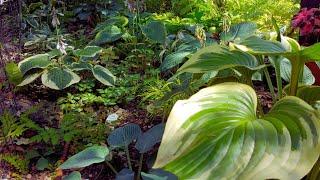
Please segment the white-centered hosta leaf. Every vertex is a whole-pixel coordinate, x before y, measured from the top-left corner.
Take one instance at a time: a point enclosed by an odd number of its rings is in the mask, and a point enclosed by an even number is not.
[[[61,90],[70,86],[73,84],[77,83],[80,81],[80,77],[69,69],[65,68],[55,67],[54,68],[44,71],[44,72],[41,77],[42,83],[46,86],[52,89]]]
[[[208,46],[199,50],[185,63],[182,66],[178,71],[180,73],[186,72],[195,73],[204,73],[212,71],[216,71],[229,68],[238,67],[243,67],[247,68],[251,70],[257,70],[261,68],[256,58],[252,55],[248,53],[238,50],[230,50],[228,47],[219,45],[211,45],[213,46]]]
[[[203,180],[220,179],[241,179],[246,180],[255,179],[300,179],[308,173],[319,157],[320,149],[319,143],[320,119],[320,114],[308,104],[299,98],[291,96],[284,98],[274,105],[270,112],[262,117],[258,117],[256,113],[257,105],[257,96],[254,90],[247,85],[236,83],[225,83],[203,89],[187,100],[178,101],[173,108],[168,120],[155,164],[153,168],[162,168],[175,174],[181,179],[199,179]]]
[[[99,81],[105,85],[112,86],[115,84],[116,78],[109,70],[100,65],[96,65],[96,67],[95,65],[93,69],[92,67],[92,72],[95,78]]]
[[[49,59],[49,55],[47,54],[37,54],[39,55],[32,56],[25,59],[18,63],[18,66],[23,75],[24,74],[28,71],[35,68],[44,68],[48,66],[51,62]]]
[[[93,146],[88,148],[72,156],[66,161],[61,165],[58,167],[61,169],[70,169],[81,168],[86,167],[92,164],[104,162],[106,158],[109,153],[109,149],[107,147],[103,146]]]

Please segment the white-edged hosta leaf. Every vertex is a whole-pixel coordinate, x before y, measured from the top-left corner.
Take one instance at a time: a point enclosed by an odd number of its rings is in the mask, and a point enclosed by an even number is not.
[[[83,49],[79,49],[74,51],[74,53],[76,56],[83,57],[94,57],[98,54],[102,52],[102,48],[98,46],[88,46]]]
[[[81,177],[81,173],[77,171],[75,171],[73,172],[68,175],[63,177],[62,180],[81,180],[82,178]]]
[[[319,157],[320,151],[320,114],[308,104],[299,98],[291,96],[285,97],[275,104],[268,114],[258,118],[256,113],[257,105],[257,95],[251,87],[240,83],[225,83],[202,89],[187,100],[178,101],[173,108],[167,122],[163,138],[158,153],[154,168],[160,168],[172,172],[181,179],[237,179],[241,180],[260,179],[282,179],[287,180],[303,178],[311,169]]]
[[[292,66],[289,60],[285,58],[283,58],[280,63],[280,68],[281,76],[286,82],[290,82]],[[303,75],[301,81],[302,84],[310,85],[314,84],[315,80],[315,78],[312,73],[310,69],[305,65],[304,66],[304,70]]]
[[[182,65],[178,71],[180,73],[186,72],[195,73],[204,73],[212,71],[216,71],[229,68],[238,67],[245,67],[249,69],[254,70],[260,69],[259,64],[256,58],[252,55],[248,53],[238,50],[231,50],[227,47],[219,45],[212,45],[201,49],[191,56],[191,57],[187,62]]]
[[[166,39],[167,35],[166,29],[164,24],[162,22],[158,21],[152,21],[150,22],[149,22],[141,28],[144,35],[149,39],[158,43],[165,44]]]
[[[109,149],[105,146],[93,146],[88,148],[72,156],[66,161],[61,165],[60,164],[59,169],[73,169],[86,167],[91,165],[92,164],[104,162],[106,158],[109,153]]]
[[[74,71],[90,70],[92,70],[93,66],[90,64],[89,63],[80,61],[81,62],[76,62],[72,63],[70,67],[69,68]]]
[[[25,76],[24,80],[19,84],[16,86],[24,86],[31,83],[37,79],[37,78],[41,76],[42,72],[37,72],[39,73],[36,73]]]
[[[112,86],[115,84],[116,78],[109,70],[100,65],[97,65],[92,68],[92,72],[95,78],[99,81],[105,85]]]
[[[141,136],[142,132],[140,127],[136,124],[130,123],[131,124],[126,124],[125,126],[115,129],[109,136],[107,140],[109,145],[115,147],[126,147],[140,136]]]
[[[245,23],[241,23],[231,26],[228,32],[224,32],[220,33],[220,39],[224,41],[234,41],[244,39],[253,35],[254,35],[257,29],[257,25],[255,23],[249,22],[243,22]]]
[[[261,54],[265,55],[280,54],[288,52],[281,44],[282,43],[266,40],[264,40],[256,36],[252,36],[247,38],[242,41],[237,45],[234,45],[238,48],[246,52],[247,51],[254,54]]]
[[[80,81],[80,77],[69,69],[65,68],[55,67],[54,68],[47,70],[44,71],[41,77],[42,83],[46,86],[52,89],[59,90],[61,90],[70,86],[73,84],[77,83]]]
[[[141,135],[138,139],[135,145],[135,148],[141,153],[145,153],[151,150],[153,147],[155,145],[161,141],[164,130],[164,124],[162,123],[153,127],[146,132]]]
[[[98,32],[94,39],[93,44],[97,45],[101,45],[106,43],[110,43],[119,40],[121,38],[123,33],[122,33],[121,29],[116,26],[113,25],[105,27],[102,31]]]
[[[49,55],[47,54],[37,54],[39,55],[32,56],[25,59],[18,63],[18,66],[23,75],[24,74],[28,71],[35,68],[44,68],[48,66],[51,62],[49,59]]]

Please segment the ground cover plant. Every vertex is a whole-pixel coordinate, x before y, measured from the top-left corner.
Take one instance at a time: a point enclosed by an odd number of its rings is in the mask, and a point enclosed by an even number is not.
[[[109,0],[36,1],[32,0],[0,1],[0,179],[114,179],[118,180],[201,179],[319,179],[320,134],[320,95],[319,78],[320,46],[318,42],[319,16],[319,5],[304,1],[200,0],[189,1],[163,0]]]

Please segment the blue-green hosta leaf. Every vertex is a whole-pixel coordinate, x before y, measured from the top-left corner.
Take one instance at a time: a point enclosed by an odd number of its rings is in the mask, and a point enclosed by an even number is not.
[[[155,145],[161,141],[164,130],[164,124],[162,123],[151,128],[151,129],[144,133],[139,137],[135,146],[136,149],[139,150],[140,153],[145,153],[151,150],[153,147]]]
[[[101,45],[106,43],[110,43],[116,41],[120,39],[123,33],[122,33],[121,29],[116,26],[112,25],[106,27],[96,35],[94,40],[93,43],[93,44],[97,45]]]
[[[320,114],[308,104],[299,98],[290,96],[284,98],[274,105],[270,112],[262,117],[258,117],[256,113],[257,105],[257,95],[251,87],[238,83],[225,83],[203,89],[187,100],[178,101],[173,108],[167,122],[163,138],[158,153],[154,168],[162,168],[175,174],[181,179],[237,179],[241,180],[260,179],[300,179],[308,173],[319,157],[320,151]]]
[[[220,39],[224,41],[238,41],[242,39],[244,39],[253,35],[254,35],[257,29],[257,25],[255,23],[249,22],[243,22],[245,23],[241,23],[231,26],[228,32],[224,32],[220,33]]]
[[[80,81],[80,77],[69,69],[65,68],[55,67],[54,68],[44,71],[44,72],[41,77],[42,83],[46,86],[52,89],[59,90],[61,90],[70,86],[73,84],[77,83]]]
[[[95,65],[93,69],[92,67],[92,72],[95,78],[99,81],[105,85],[112,86],[115,84],[116,78],[109,70],[105,68],[100,65],[96,65],[96,67]]]
[[[126,147],[140,136],[141,136],[142,132],[139,126],[140,125],[130,123],[122,127],[115,129],[109,136],[107,140],[110,146],[117,147]]]
[[[272,41],[264,40],[256,36],[252,36],[250,37],[245,39],[238,44],[234,45],[238,48],[246,52],[249,52],[255,54],[271,55],[276,54],[283,54],[289,52],[280,44],[282,43]]]
[[[77,56],[82,57],[86,57],[90,58],[94,57],[98,54],[102,52],[102,48],[98,46],[88,46],[83,49],[79,49],[74,51],[74,54]]]
[[[37,161],[36,166],[37,170],[43,171],[45,169],[49,167],[49,161],[45,158],[42,157]]]
[[[162,72],[170,69],[177,66],[177,65],[181,64],[188,55],[192,54],[192,52],[188,51],[183,51],[181,52],[177,52],[170,54],[167,56],[165,58],[160,67],[160,71],[162,71]]]
[[[37,72],[39,73],[36,73],[25,76],[24,80],[19,84],[16,86],[24,86],[31,83],[37,79],[37,78],[41,76],[42,72]]]
[[[145,26],[141,27],[142,31],[145,36],[151,40],[156,42],[158,43],[165,44],[166,39],[167,35],[166,29],[164,24],[162,22],[158,21],[152,21],[148,23]]]
[[[81,177],[81,173],[77,171],[75,171],[73,172],[68,175],[63,177],[62,180],[81,180],[82,178]]]
[[[93,66],[90,64],[86,62],[82,62],[83,61],[79,62],[75,62],[71,64],[70,69],[74,71],[79,71],[88,70],[92,70]]]
[[[24,74],[28,71],[35,68],[45,68],[52,62],[49,59],[49,55],[47,54],[37,54],[39,55],[32,56],[25,59],[18,63],[18,66],[23,75]]]
[[[106,158],[109,153],[109,149],[105,146],[93,146],[88,148],[76,154],[71,157],[61,165],[58,167],[61,169],[73,169],[86,167],[96,163],[100,163],[105,161]]]
[[[167,171],[165,171],[161,169],[153,169],[151,170],[147,173],[142,172],[141,175],[143,180],[178,180],[178,178],[173,174]]]
[[[115,180],[134,180],[134,172],[132,170],[125,168],[121,170],[116,176]]]
[[[291,75],[291,71],[292,67],[290,61],[288,59],[284,58],[283,58],[280,63],[280,68],[281,76],[286,82],[290,82]],[[301,83],[303,84],[310,85],[314,84],[315,80],[315,79],[310,69],[305,65],[304,66],[304,70]]]
[[[250,54],[242,51],[236,50],[231,50],[227,47],[219,45],[213,45],[201,49],[194,54],[178,71],[180,73],[186,72],[195,73],[205,73],[211,71],[216,71],[229,68],[238,67],[245,67],[252,70],[256,70],[260,68],[258,62],[256,58]]]

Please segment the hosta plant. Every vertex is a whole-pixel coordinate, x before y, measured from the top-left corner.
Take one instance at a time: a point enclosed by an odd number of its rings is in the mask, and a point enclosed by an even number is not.
[[[19,62],[18,66],[20,70],[24,76],[24,80],[17,86],[23,86],[28,84],[40,77],[43,84],[48,87],[52,89],[60,90],[68,87],[74,84],[79,82],[81,78],[76,72],[87,70],[92,72],[93,76],[99,81],[105,85],[112,86],[115,82],[116,78],[109,70],[104,67],[93,61],[96,56],[104,50],[97,46],[87,46],[86,48],[73,51],[71,55],[61,55],[60,52],[54,51],[48,53],[42,54],[38,54],[27,58],[20,62]]]
[[[310,171],[320,155],[319,137],[320,127],[320,111],[315,108],[320,99],[318,95],[319,87],[299,86],[300,77],[303,72],[305,62],[320,61],[320,44],[316,44],[307,48],[302,48],[294,39],[284,38],[281,43],[264,40],[254,36],[252,36],[238,42],[229,43],[229,46],[219,45],[208,46],[198,51],[178,70],[178,74],[186,73],[200,74],[230,69],[236,70],[247,76],[247,85],[234,82],[224,83],[203,89],[187,100],[178,101],[173,108],[166,125],[165,131],[155,164],[153,168],[162,168],[175,174],[181,179],[301,179]],[[265,55],[277,57],[276,61],[282,61],[285,56],[291,63],[290,83],[286,97],[280,96],[270,111],[266,114],[261,111],[257,96],[251,85],[252,72],[264,66],[261,60]]]

